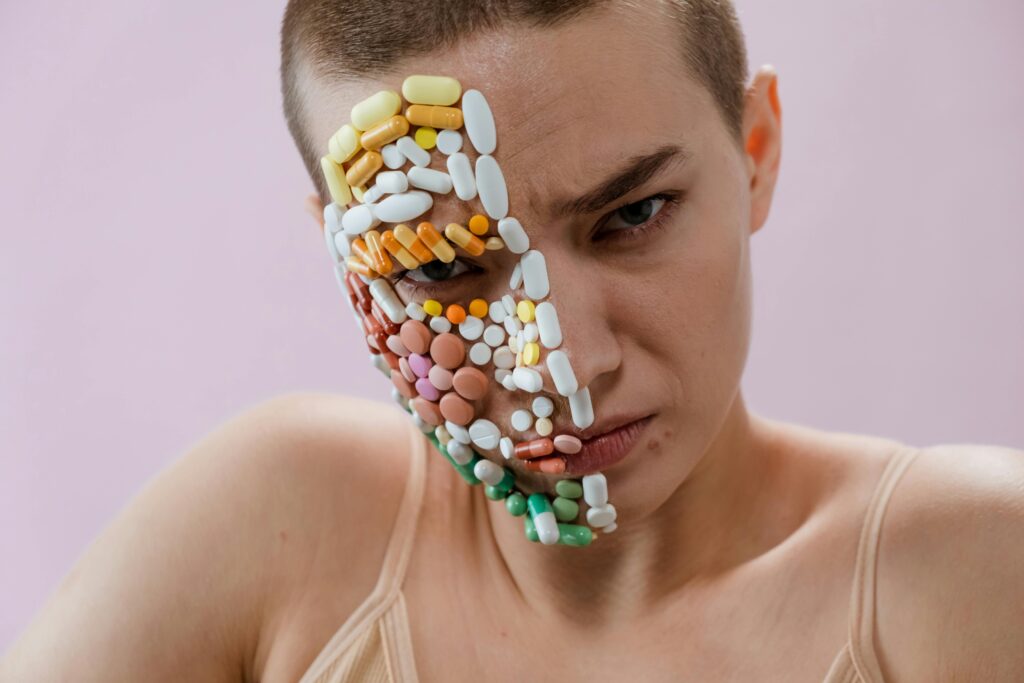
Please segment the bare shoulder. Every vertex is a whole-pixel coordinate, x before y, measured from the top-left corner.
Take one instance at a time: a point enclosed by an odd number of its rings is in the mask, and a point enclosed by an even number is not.
[[[345,617],[372,588],[408,470],[408,430],[400,429],[403,413],[390,406],[354,398],[321,394],[289,394],[266,401],[234,416],[205,437],[145,486],[82,555],[31,625],[0,663],[0,680],[138,680],[167,679],[211,681],[264,678],[262,670],[277,653],[276,644],[302,614],[303,605],[324,585],[331,584],[330,598],[318,605],[330,621]],[[304,636],[312,642],[320,635],[314,626]]]
[[[891,498],[880,536],[877,575],[877,640],[880,663],[889,680],[984,681],[1017,681],[1024,663],[1024,452],[1007,448],[972,445],[947,445],[922,449],[904,475]]]

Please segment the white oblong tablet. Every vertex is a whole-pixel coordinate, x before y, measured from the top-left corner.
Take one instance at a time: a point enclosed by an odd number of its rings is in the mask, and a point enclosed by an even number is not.
[[[342,224],[344,232],[351,235],[360,235],[380,223],[380,221],[368,205],[361,204],[345,212],[342,220]]]
[[[467,133],[473,146],[479,154],[486,155],[493,153],[496,147],[496,129],[493,115],[485,97],[480,91],[473,89],[465,92],[462,97],[462,109],[464,124]]]
[[[369,205],[374,205],[383,196],[384,192],[382,188],[379,185],[375,184],[364,193],[362,200],[363,203]]]
[[[520,262],[522,267],[524,290],[528,298],[536,300],[546,297],[549,293],[549,282],[545,259],[542,253],[536,250],[531,250],[522,255]]]
[[[349,241],[351,237],[342,231],[338,231],[333,237],[335,248],[342,258],[348,258],[351,254],[351,242]]]
[[[600,473],[587,475],[582,478],[582,483],[585,501],[590,507],[598,508],[608,504],[608,492],[606,476]]]
[[[500,220],[498,224],[498,232],[511,252],[518,254],[525,253],[529,248],[530,243],[529,238],[521,224],[515,217],[507,217]]]
[[[589,427],[594,421],[594,413],[590,395],[588,388],[583,388],[567,398],[569,398],[570,410],[574,424],[581,429]]]
[[[473,472],[476,477],[486,484],[495,486],[501,482],[504,477],[504,468],[489,460],[485,459],[481,459],[476,462]]]
[[[516,263],[509,281],[509,289],[516,290],[521,286],[523,279],[521,265]]]
[[[436,141],[437,148],[445,155],[451,155],[460,151],[463,144],[463,140],[462,135],[455,130],[445,129],[438,133]]]
[[[448,194],[452,189],[453,185],[451,177],[447,174],[441,171],[427,168],[414,166],[407,172],[408,182],[414,187],[440,194]]]
[[[395,144],[387,144],[380,151],[384,165],[390,169],[399,169],[403,167],[407,160],[404,154],[398,148]]]
[[[415,320],[420,321],[425,320],[427,314],[419,303],[412,301],[406,305],[406,312],[409,317]]]
[[[535,307],[535,316],[541,344],[546,348],[553,349],[561,345],[562,341],[562,335],[555,307],[549,302],[542,302]]]
[[[519,320],[515,315],[510,315],[505,318],[503,324],[509,336],[515,337],[522,328],[521,322]]]
[[[371,283],[369,287],[370,293],[372,297],[378,304],[391,321],[397,324],[404,322],[407,318],[406,311],[399,298],[387,280],[383,278],[375,278]]]
[[[428,324],[431,330],[438,334],[448,333],[452,328],[452,324],[445,316],[437,316],[432,318]]]
[[[475,181],[472,167],[468,158],[465,154],[459,152],[451,155],[447,161],[447,167],[457,196],[462,200],[467,201],[476,197],[477,193],[477,186]]]
[[[494,423],[485,419],[478,419],[473,422],[469,428],[469,435],[473,444],[482,449],[487,450],[497,448],[500,437],[500,431]]]
[[[444,426],[454,440],[467,445],[471,443],[471,439],[468,430],[464,427],[456,424],[450,421],[446,421]]]
[[[503,457],[507,460],[512,458],[514,454],[514,444],[509,437],[502,437],[499,441],[499,447]]]
[[[446,447],[449,455],[457,464],[464,465],[468,464],[472,459],[474,452],[466,443],[454,439],[448,443]]]
[[[542,375],[531,368],[523,367],[514,368],[512,377],[513,381],[518,388],[529,393],[535,393],[541,390],[543,383]]]
[[[605,527],[615,522],[617,515],[617,511],[611,503],[605,505],[588,509],[586,515],[587,523],[594,528],[600,528]]]
[[[416,143],[412,137],[408,136],[404,136],[396,141],[397,149],[410,161],[416,166],[421,167],[429,166],[430,161],[430,154]]]
[[[509,203],[506,183],[499,165],[493,157],[486,155],[476,158],[475,174],[477,190],[485,211],[492,219],[499,220],[506,217]]]
[[[342,219],[347,210],[332,201],[325,206],[323,213],[325,229],[332,234],[337,232],[342,229]]]
[[[396,194],[404,192],[408,190],[409,180],[405,173],[398,171],[379,172],[376,176],[375,188],[380,188],[381,192],[389,194]]]
[[[433,198],[429,192],[418,190],[414,190],[392,195],[385,198],[375,206],[374,213],[379,221],[394,223],[399,223],[411,221],[429,210],[433,204]],[[356,210],[353,208],[346,216]]]
[[[555,350],[548,353],[546,360],[546,364],[557,391],[560,395],[568,397],[578,392],[579,387],[577,379],[566,354],[563,351]]]

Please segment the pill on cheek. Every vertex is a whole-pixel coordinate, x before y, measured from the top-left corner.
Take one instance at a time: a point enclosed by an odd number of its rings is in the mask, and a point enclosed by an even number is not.
[[[472,423],[469,429],[469,435],[474,445],[484,450],[489,450],[497,448],[500,437],[500,431],[494,423],[485,419],[478,419]]]
[[[496,348],[501,346],[505,341],[506,335],[504,328],[495,324],[491,324],[484,329],[483,336],[484,342],[490,346]]]
[[[451,304],[446,308],[445,315],[449,321],[455,324],[459,324],[465,321],[466,317],[465,309],[461,305],[455,304]]]
[[[403,167],[407,161],[405,156],[401,152],[395,144],[389,144],[381,148],[380,152],[385,166],[390,169],[399,169]]]
[[[545,437],[549,436],[553,430],[553,424],[549,418],[539,418],[534,425],[535,430],[540,436]]]
[[[549,282],[545,259],[542,253],[536,250],[531,250],[522,255],[521,262],[525,295],[533,299],[540,299],[546,297],[549,292]]]
[[[365,205],[359,205],[347,211],[342,218],[342,227],[345,233],[349,235],[360,235],[379,224],[378,220],[370,207]]]
[[[498,348],[493,352],[493,361],[495,366],[500,369],[511,370],[515,365],[515,357],[511,350],[506,347]]]
[[[531,406],[533,412],[538,418],[549,417],[553,412],[553,402],[549,398],[541,396],[534,399]]]
[[[474,410],[471,404],[455,392],[447,392],[440,400],[440,410],[445,420],[460,425],[466,425],[470,423],[474,416]]]
[[[552,349],[556,348],[562,344],[562,335],[555,307],[549,302],[543,302],[535,308],[535,314],[540,342],[545,348]]]
[[[573,422],[578,427],[583,429],[593,424],[595,417],[590,395],[588,388],[584,388],[569,397],[570,410]]]
[[[520,263],[516,263],[511,274],[509,282],[509,288],[516,291],[521,286],[523,278],[522,277],[522,269]]]
[[[401,395],[406,398],[409,399],[416,397],[417,393],[412,384],[400,373],[393,372],[390,378],[394,386]]]
[[[461,366],[465,358],[465,348],[463,343],[456,335],[449,333],[443,333],[435,337],[430,344],[430,354],[435,363],[449,370],[455,370]]]
[[[495,323],[502,323],[508,314],[503,305],[500,301],[496,301],[489,304],[488,314],[491,320]]]
[[[402,116],[396,115],[376,125],[362,134],[360,141],[361,146],[367,150],[378,150],[383,146],[396,140],[406,134],[409,129],[409,122]]]
[[[474,341],[482,335],[484,328],[484,323],[479,317],[472,316],[466,316],[463,322],[459,324],[459,333],[465,340]]]
[[[328,144],[329,150],[329,155],[335,163],[342,164],[350,160],[360,148],[360,138],[359,131],[349,124],[345,124],[331,137]]]
[[[435,193],[443,195],[449,193],[453,188],[452,180],[449,175],[441,171],[427,168],[413,167],[406,173],[410,184],[415,187]]]
[[[321,169],[330,194],[334,203],[344,206],[352,201],[352,194],[350,186],[345,178],[345,173],[341,166],[335,162],[328,156],[324,156],[321,160]]]
[[[499,221],[498,226],[498,232],[511,252],[518,254],[522,254],[529,250],[530,242],[528,237],[520,222],[515,217],[506,217]]]
[[[523,410],[517,410],[512,413],[510,420],[513,429],[520,431],[525,431],[529,430],[533,423],[533,417],[530,412]]]
[[[395,142],[398,149],[410,162],[419,167],[424,167],[429,165],[430,161],[430,153],[419,146],[411,136],[403,136]]]
[[[454,130],[447,129],[439,132],[437,139],[437,148],[444,154],[449,156],[460,151],[463,143],[462,135]]]
[[[462,112],[467,133],[473,146],[480,155],[487,155],[493,153],[496,147],[496,128],[492,112],[486,99],[480,91],[474,89],[465,92],[462,98]]]
[[[428,299],[423,303],[423,308],[426,313],[432,316],[440,316],[443,311],[443,306],[439,301],[432,299]],[[396,230],[404,226],[397,226]]]
[[[452,382],[454,388],[457,393],[468,400],[480,400],[485,396],[489,385],[489,382],[485,374],[477,368],[469,367],[464,367],[457,370],[454,374]]]
[[[554,350],[549,353],[546,358],[546,364],[557,391],[563,396],[570,396],[577,393],[578,387],[577,379],[566,354],[559,350]]]
[[[535,306],[532,301],[524,299],[518,302],[516,306],[516,313],[519,320],[523,323],[531,322],[534,318],[535,312]]]
[[[386,344],[388,349],[397,355],[404,358],[410,355],[409,351],[402,342],[400,336],[396,335],[389,335]]]
[[[491,156],[485,155],[477,158],[475,168],[475,175],[478,193],[484,209],[491,218],[498,220],[505,218],[508,212],[508,198],[506,182],[497,161]]]
[[[499,237],[495,236],[491,236],[486,239],[484,243],[486,250],[495,251],[501,250],[505,248],[505,244],[503,240]]]
[[[383,279],[375,279],[369,286],[371,295],[374,299],[381,307],[390,320],[396,323],[403,323],[407,318],[406,311],[397,295],[387,281]]]
[[[439,364],[432,366],[428,374],[428,378],[433,386],[442,391],[447,391],[452,389],[453,385],[453,373],[448,369]]]
[[[414,220],[431,209],[433,205],[433,199],[430,193],[418,190],[412,190],[405,192],[388,196],[374,206],[374,214],[379,221],[391,223],[402,223]]]
[[[471,163],[465,154],[458,152],[449,156],[446,164],[456,195],[465,202],[474,199],[477,195],[478,190]]]
[[[414,320],[407,320],[401,325],[400,335],[402,342],[412,353],[421,354],[425,354],[428,352],[433,336],[431,332],[422,322]]]

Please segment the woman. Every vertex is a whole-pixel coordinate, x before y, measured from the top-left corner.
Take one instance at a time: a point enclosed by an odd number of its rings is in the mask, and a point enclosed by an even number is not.
[[[750,336],[750,238],[766,221],[779,168],[782,120],[775,72],[765,66],[746,85],[746,58],[732,9],[721,2],[613,3],[379,3],[308,0],[289,4],[283,32],[285,97],[289,123],[320,191],[312,203],[344,286],[378,363],[394,383],[404,410],[344,396],[293,395],[272,400],[226,424],[150,485],[89,550],[0,668],[2,680],[556,680],[786,680],[867,681],[1018,680],[1024,664],[1022,454],[986,446],[918,448],[886,439],[818,431],[752,415],[739,388]],[[415,223],[468,226],[480,214],[497,248],[474,254],[466,232],[442,232],[457,256],[404,264],[395,251],[379,252],[369,232],[400,234],[363,166],[376,160],[341,134],[366,113],[357,106],[379,92],[400,92],[407,129],[431,160],[418,167],[407,142],[397,167],[411,184],[437,181],[412,167],[451,172],[438,129],[459,131],[479,193],[440,187]],[[432,342],[458,330],[467,357],[478,340],[462,328],[478,298],[490,306],[509,295],[517,306],[494,315],[511,319],[525,299],[532,305],[483,362],[444,362]],[[559,480],[607,483],[608,502],[587,496],[566,539],[542,509],[528,512],[534,531],[509,510],[513,493],[574,500]],[[454,100],[437,106],[460,106],[466,126],[411,124],[417,73],[452,77],[460,86]],[[488,380],[476,397],[443,410],[422,380],[434,368],[480,370]],[[521,444],[561,435],[564,449],[503,453],[487,432],[465,444],[472,468],[454,469],[458,430],[484,419]],[[557,311],[559,343],[525,338],[544,301]],[[506,183],[507,211],[495,205],[477,159],[492,155]],[[514,475],[515,490],[465,484],[490,475],[482,460]],[[530,251],[542,254],[547,287],[521,277]],[[569,362],[575,384],[564,387],[549,359],[560,349]],[[384,276],[401,309],[362,290]],[[496,372],[526,367],[538,373],[510,386]],[[383,328],[421,315],[423,327],[390,334]],[[492,112],[497,143],[480,132],[480,111]],[[349,130],[361,146],[378,119]],[[525,344],[540,344],[545,362],[527,362]],[[513,368],[500,368],[499,348],[517,355]],[[513,215],[523,231],[495,227]]]

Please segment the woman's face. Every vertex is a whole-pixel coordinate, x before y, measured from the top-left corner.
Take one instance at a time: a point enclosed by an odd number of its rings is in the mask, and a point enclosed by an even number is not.
[[[659,506],[682,483],[733,415],[749,341],[750,301],[749,236],[752,230],[748,162],[724,124],[709,93],[688,75],[679,56],[678,29],[668,19],[612,11],[592,13],[555,30],[508,29],[472,38],[451,50],[409,60],[389,75],[341,85],[311,86],[308,128],[322,146],[348,117],[352,105],[380,90],[398,90],[408,74],[449,75],[486,96],[498,127],[496,157],[507,181],[510,210],[528,233],[531,248],[543,253],[563,338],[561,349],[570,357],[579,385],[589,387],[596,418],[591,431],[597,433],[635,419],[652,416],[628,457],[604,471],[620,518],[641,516]],[[466,305],[475,297],[495,302],[505,294],[518,256],[503,249],[472,258],[460,250],[458,264],[449,272],[407,273],[393,286],[403,302],[433,300]],[[532,395],[508,391],[492,381],[488,395],[477,403],[477,414],[508,430],[513,410],[529,408]],[[419,218],[440,226],[465,222],[482,209],[479,200],[463,202],[452,194],[436,197],[431,213]],[[526,472],[522,462],[505,461],[495,452],[487,457],[514,469],[523,489],[551,491],[559,475]],[[543,394],[555,402],[554,429],[573,427],[568,404],[545,374]],[[430,167],[445,170],[444,157],[435,151]],[[365,349],[352,350],[357,359],[365,357]],[[463,151],[476,158],[467,140]]]

